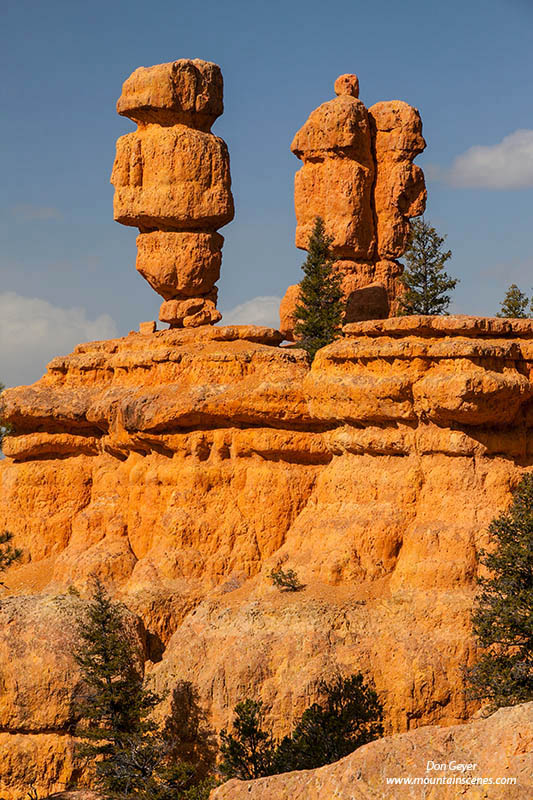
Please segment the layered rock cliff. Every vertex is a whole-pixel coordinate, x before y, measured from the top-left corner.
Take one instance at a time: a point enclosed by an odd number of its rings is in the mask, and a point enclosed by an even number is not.
[[[78,346],[72,355],[54,359],[39,383],[5,392],[5,417],[13,426],[0,467],[0,530],[11,530],[24,553],[23,563],[9,569],[0,612],[13,622],[1,628],[0,659],[0,791],[10,800],[33,782],[40,793],[63,789],[80,777],[71,763],[73,702],[79,684],[70,655],[71,586],[84,595],[93,572],[142,619],[147,673],[159,690],[171,690],[182,681],[192,682],[215,730],[229,722],[234,704],[245,697],[262,698],[275,731],[281,734],[316,696],[319,679],[360,670],[373,679],[385,707],[387,732],[405,731],[425,724],[461,722],[471,714],[462,691],[461,666],[474,656],[469,623],[479,547],[486,542],[486,524],[508,503],[512,489],[532,462],[533,388],[533,322],[490,319],[413,317],[348,325],[345,337],[320,351],[310,369],[303,351],[279,346],[281,335],[271,329],[248,327],[177,329]],[[267,576],[277,563],[295,568],[305,587],[300,593],[278,593]],[[11,658],[14,647],[23,647],[24,682]]]

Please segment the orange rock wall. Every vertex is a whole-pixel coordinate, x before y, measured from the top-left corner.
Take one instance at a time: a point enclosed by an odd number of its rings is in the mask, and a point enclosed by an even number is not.
[[[360,670],[373,679],[385,706],[387,731],[401,731],[429,723],[454,724],[471,714],[462,692],[461,666],[474,656],[469,624],[479,548],[486,543],[486,525],[506,504],[523,470],[531,467],[533,328],[530,322],[463,318],[404,318],[348,325],[346,337],[321,350],[309,369],[304,351],[279,347],[280,335],[269,329],[235,327],[174,330],[79,346],[71,356],[54,359],[41,382],[5,392],[6,414],[16,430],[5,442],[6,459],[0,464],[0,529],[12,530],[25,562],[8,570],[0,612],[23,627],[27,684],[16,681],[12,650],[18,629],[5,624],[0,642],[0,673],[3,677],[0,771],[2,796],[15,800],[31,778],[41,792],[63,789],[74,776],[70,755],[71,700],[78,690],[65,639],[64,595],[72,585],[85,595],[89,575],[96,572],[144,623],[147,656],[146,670],[158,690],[172,689],[180,680],[192,680],[215,729],[228,724],[234,704],[245,697],[262,698],[275,731],[281,734],[315,697],[319,679]],[[267,574],[278,563],[295,569],[306,587],[299,593],[283,594],[272,586]]]

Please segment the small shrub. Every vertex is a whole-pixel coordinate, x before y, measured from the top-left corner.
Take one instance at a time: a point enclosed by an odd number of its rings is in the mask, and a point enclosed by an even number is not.
[[[0,572],[4,571],[13,563],[21,558],[22,554],[21,550],[12,546],[11,543],[14,535],[7,531],[0,534]]]
[[[299,580],[297,574],[292,568],[285,571],[279,566],[278,568],[272,569],[269,575],[274,585],[282,591],[287,591],[294,592],[299,591],[305,586]]]

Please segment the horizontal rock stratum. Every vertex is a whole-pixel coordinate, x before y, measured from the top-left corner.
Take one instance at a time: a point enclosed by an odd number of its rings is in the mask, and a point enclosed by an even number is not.
[[[191,681],[215,731],[230,723],[233,705],[248,696],[263,700],[274,733],[281,735],[316,697],[319,680],[360,670],[374,681],[384,707],[387,733],[402,732],[424,725],[452,725],[467,719],[476,708],[465,701],[460,669],[475,656],[469,623],[480,547],[486,545],[488,522],[507,505],[521,474],[533,464],[533,322],[465,317],[408,317],[347,325],[345,336],[319,352],[310,369],[303,350],[279,346],[282,335],[272,329],[241,326],[170,330],[81,345],[71,355],[54,359],[40,382],[5,392],[5,417],[14,427],[0,465],[0,530],[11,530],[24,561],[7,572],[0,614],[23,625],[25,684],[17,680],[8,625],[0,629],[0,674],[6,678],[0,697],[0,795],[15,800],[33,782],[40,794],[67,789],[75,776],[72,760],[73,699],[79,690],[65,623],[70,613],[69,586],[86,596],[88,577],[95,572],[141,621],[148,676],[158,691],[172,690],[180,681]],[[295,569],[306,588],[296,593],[279,593],[267,576],[277,563]]]

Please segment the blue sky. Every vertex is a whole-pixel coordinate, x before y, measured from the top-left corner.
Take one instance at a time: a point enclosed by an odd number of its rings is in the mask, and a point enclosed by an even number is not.
[[[299,279],[303,254],[294,247],[293,175],[301,163],[289,152],[293,135],[314,108],[333,96],[333,81],[342,72],[359,74],[362,99],[368,106],[380,100],[402,99],[420,108],[428,149],[417,161],[426,171],[429,198],[426,217],[444,234],[453,253],[448,270],[461,279],[452,309],[460,313],[493,314],[507,286],[514,280],[529,294],[533,283],[532,204],[533,176],[533,104],[530,97],[533,60],[533,3],[529,0],[435,0],[304,2],[242,2],[238,0],[191,2],[150,1],[2,0],[2,82],[0,258],[0,379],[9,384],[36,380],[53,354],[69,351],[77,341],[129,332],[142,320],[157,318],[159,298],[135,271],[135,230],[113,222],[110,176],[116,138],[135,126],[115,113],[115,105],[123,81],[135,68],[185,57],[213,60],[222,66],[225,82],[225,112],[213,128],[229,144],[236,209],[235,221],[226,228],[219,305],[228,320],[274,322],[274,310],[286,287]]]

